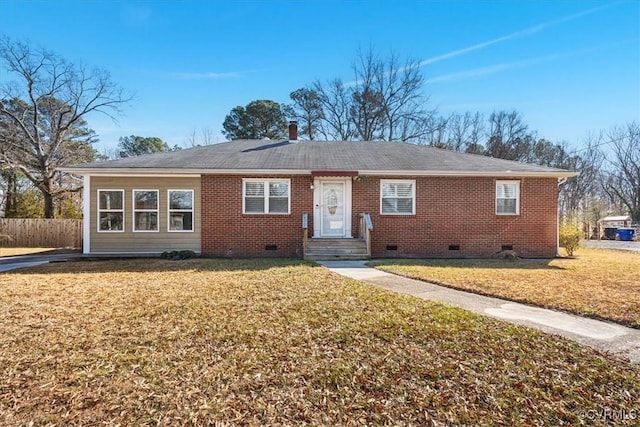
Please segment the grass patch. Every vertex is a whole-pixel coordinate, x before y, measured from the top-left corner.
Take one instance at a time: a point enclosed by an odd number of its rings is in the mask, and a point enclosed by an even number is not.
[[[323,268],[296,261],[191,260],[176,262],[160,260],[128,260],[53,264],[0,275],[0,425],[205,425],[426,425],[579,425],[581,410],[632,409],[640,398],[640,368],[559,338],[450,307],[392,293],[336,275]]]
[[[578,250],[576,258],[559,258],[551,260],[497,260],[493,259],[473,260],[389,260],[372,263],[376,268],[408,277],[469,291],[536,305],[609,320],[640,329],[640,253],[587,248]]]

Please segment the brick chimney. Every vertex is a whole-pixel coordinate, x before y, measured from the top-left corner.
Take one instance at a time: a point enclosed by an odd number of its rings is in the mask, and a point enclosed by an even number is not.
[[[298,136],[297,123],[297,121],[290,121],[289,124],[288,128],[289,136],[289,141],[296,141]]]

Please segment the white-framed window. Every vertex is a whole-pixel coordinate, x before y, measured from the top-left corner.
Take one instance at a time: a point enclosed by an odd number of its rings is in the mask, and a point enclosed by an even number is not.
[[[258,179],[248,178],[243,180],[243,213],[248,214],[290,214],[290,179]]]
[[[124,190],[104,189],[97,190],[98,198],[97,229],[98,232],[124,232]]]
[[[159,230],[158,224],[159,210],[159,190],[133,190],[133,232],[158,232]]]
[[[520,181],[508,180],[500,180],[496,182],[496,215],[519,215],[520,211],[519,209],[520,195]]]
[[[381,214],[388,215],[415,215],[416,200],[415,199],[415,192],[416,180],[380,180],[380,204]]]
[[[167,230],[170,232],[194,232],[194,227],[193,223],[194,219],[194,190],[180,190],[168,189],[168,223]]]

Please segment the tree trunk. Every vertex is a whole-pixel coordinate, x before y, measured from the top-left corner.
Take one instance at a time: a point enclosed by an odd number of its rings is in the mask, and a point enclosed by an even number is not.
[[[51,219],[55,217],[54,196],[53,198],[54,188],[54,183],[52,179],[47,178],[43,180],[42,184],[39,187],[43,195],[44,209],[44,218]]]
[[[49,193],[43,193],[44,207],[44,217],[48,219],[51,219],[55,217],[53,196]]]
[[[17,196],[17,179],[15,171],[9,170],[2,173],[3,176],[6,180],[5,211],[5,217],[12,217],[16,208],[17,202],[16,198]]]

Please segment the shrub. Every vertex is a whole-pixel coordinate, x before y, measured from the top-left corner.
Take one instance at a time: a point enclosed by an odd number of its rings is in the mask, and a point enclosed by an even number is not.
[[[498,252],[496,254],[492,255],[492,258],[495,259],[511,260],[515,260],[519,259],[519,258],[516,252],[512,250],[506,250]]]
[[[580,244],[580,232],[576,227],[569,224],[562,224],[559,230],[559,245],[565,248],[568,256],[573,256],[575,250],[579,248]]]
[[[179,259],[188,259],[197,257],[197,255],[194,251],[190,250],[181,250],[183,251],[179,251],[178,254]]]
[[[160,258],[164,259],[177,260],[181,260],[193,258],[197,257],[197,255],[194,251],[188,250],[183,250],[179,251],[166,251],[161,254]]]

